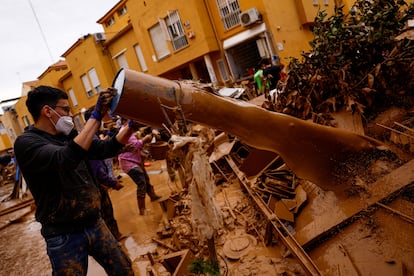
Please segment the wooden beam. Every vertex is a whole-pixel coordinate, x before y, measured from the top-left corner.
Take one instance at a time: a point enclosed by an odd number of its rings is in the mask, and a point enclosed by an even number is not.
[[[307,247],[324,236],[336,229],[337,227],[347,223],[353,217],[371,206],[395,193],[414,182],[414,160],[412,160],[383,177],[378,180],[374,183],[366,186],[368,196],[354,196],[342,201],[338,201],[337,209],[327,211],[314,217],[310,223],[301,228],[296,228],[295,238],[303,247]],[[331,212],[336,212],[334,217]],[[299,220],[301,215],[299,215],[297,221]]]

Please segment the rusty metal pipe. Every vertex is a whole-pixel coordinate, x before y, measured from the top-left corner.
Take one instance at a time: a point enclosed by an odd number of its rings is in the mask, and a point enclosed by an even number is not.
[[[118,90],[118,95],[115,100],[112,109],[115,114],[141,122],[154,127],[160,127],[168,122],[159,104],[172,108],[176,107],[178,100],[186,120],[194,122],[224,131],[237,137],[245,143],[253,147],[278,153],[294,173],[300,177],[311,181],[325,189],[331,189],[333,184],[338,184],[338,176],[344,168],[354,164],[356,160],[364,159],[374,152],[386,149],[382,143],[374,139],[348,131],[316,124],[309,122],[284,114],[272,112],[247,102],[219,96],[196,83],[187,81],[174,81],[122,68],[114,79],[113,86]],[[174,120],[174,113],[169,111],[170,120]]]

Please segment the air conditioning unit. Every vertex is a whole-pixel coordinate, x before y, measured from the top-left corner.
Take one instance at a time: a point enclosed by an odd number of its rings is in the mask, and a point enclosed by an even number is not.
[[[239,18],[242,26],[245,27],[250,25],[256,22],[261,20],[262,18],[261,14],[259,12],[256,7],[253,7],[239,14]]]
[[[96,42],[101,42],[106,40],[106,38],[105,33],[94,33],[94,38]]]

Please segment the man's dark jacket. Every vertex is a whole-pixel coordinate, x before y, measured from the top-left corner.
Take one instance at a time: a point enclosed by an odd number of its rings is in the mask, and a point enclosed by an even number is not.
[[[15,154],[25,180],[33,196],[36,206],[36,218],[42,225],[41,233],[45,237],[80,231],[96,222],[100,215],[100,193],[98,189],[88,163],[88,159],[103,159],[114,156],[123,146],[114,137],[109,140],[93,140],[90,150],[86,151],[72,140],[78,132],[74,131],[68,136],[60,134],[52,135],[30,125],[16,140],[14,146]]]

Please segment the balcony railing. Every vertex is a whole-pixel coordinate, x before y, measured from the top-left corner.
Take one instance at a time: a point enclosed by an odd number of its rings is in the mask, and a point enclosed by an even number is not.
[[[239,17],[240,11],[236,12],[230,13],[223,17],[222,16],[222,20],[225,30],[231,29],[233,27],[240,24],[240,20]]]
[[[176,51],[188,45],[188,43],[187,39],[185,35],[175,37],[172,41],[172,44],[175,51]]]

